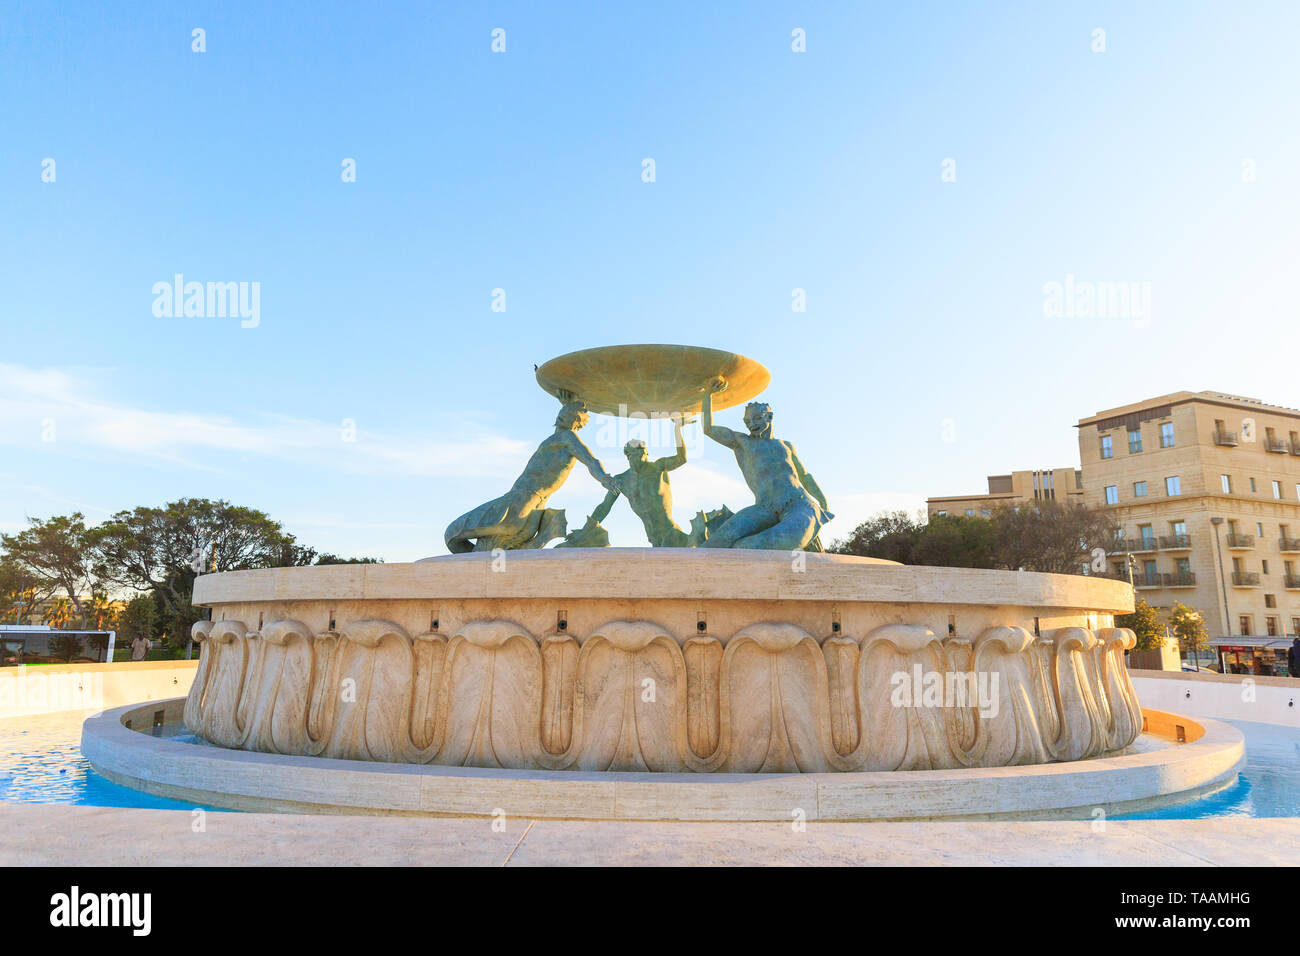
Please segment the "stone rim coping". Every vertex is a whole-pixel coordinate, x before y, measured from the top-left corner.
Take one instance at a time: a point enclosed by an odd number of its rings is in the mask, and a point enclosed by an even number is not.
[[[825,601],[1052,608],[1104,613],[1130,613],[1133,609],[1133,591],[1125,581],[1078,575],[901,565],[877,559],[819,553],[803,554],[801,572],[788,552],[667,548],[527,549],[504,552],[505,571],[493,571],[494,558],[489,552],[442,556],[411,563],[273,568],[199,575],[194,585],[194,604],[208,606],[235,603],[318,600],[541,599],[685,599]]]
[[[66,674],[88,672],[123,673],[135,673],[151,670],[184,669],[197,669],[201,658],[195,657],[190,660],[179,659],[171,660],[103,662],[89,663],[25,665],[0,667],[0,678],[22,674],[33,675]]]
[[[180,720],[184,697],[116,708],[83,723],[82,750],[96,770],[113,781],[162,796],[237,809],[340,813],[395,813],[485,817],[501,810],[513,817],[600,820],[789,820],[798,808],[811,820],[869,820],[1088,817],[1090,808],[1103,807],[1108,815],[1175,803],[1229,785],[1246,759],[1243,735],[1229,725],[1203,718],[1186,721],[1205,730],[1194,742],[1119,756],[1067,763],[955,770],[803,774],[707,774],[513,770],[377,763],[317,757],[284,756],[189,744],[128,729],[123,722],[137,717],[146,726],[161,709],[167,722]]]
[[[1300,678],[1245,674],[1220,674],[1216,672],[1203,671],[1197,672],[1167,671],[1129,668],[1129,674],[1131,678],[1240,685],[1246,679],[1252,680],[1256,685],[1284,687],[1294,690],[1300,687]]]

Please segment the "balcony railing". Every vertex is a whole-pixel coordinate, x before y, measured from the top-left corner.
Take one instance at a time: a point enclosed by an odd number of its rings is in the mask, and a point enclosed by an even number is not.
[[[1251,534],[1246,534],[1230,532],[1226,536],[1226,543],[1228,548],[1233,549],[1253,549],[1255,546],[1255,536]]]
[[[1149,552],[1158,550],[1157,538],[1152,537],[1147,538],[1125,539],[1116,539],[1107,549],[1108,553],[1113,554],[1136,553]]]
[[[1168,576],[1157,572],[1142,572],[1140,573],[1135,573],[1133,580],[1135,588],[1158,588],[1164,586],[1164,578]]]
[[[1186,571],[1188,572],[1178,572],[1164,575],[1165,581],[1165,587],[1173,588],[1196,587],[1196,576],[1194,572]]]
[[[1178,535],[1162,536],[1158,539],[1161,550],[1191,550],[1191,544],[1190,536],[1185,534],[1176,534]]]
[[[1216,429],[1213,434],[1214,443],[1221,446],[1234,447],[1238,446],[1238,438],[1236,432]]]
[[[1286,574],[1284,577],[1284,585],[1286,589],[1300,589],[1300,575],[1290,574]]]
[[[1232,574],[1232,582],[1234,587],[1258,587],[1260,584],[1260,574],[1257,572],[1246,572],[1234,571]]]
[[[1287,537],[1281,537],[1279,540],[1279,550],[1282,552],[1300,552],[1300,539]]]
[[[1289,453],[1290,447],[1289,442],[1276,438],[1271,438],[1265,437],[1264,444],[1266,451],[1274,453],[1285,454]]]

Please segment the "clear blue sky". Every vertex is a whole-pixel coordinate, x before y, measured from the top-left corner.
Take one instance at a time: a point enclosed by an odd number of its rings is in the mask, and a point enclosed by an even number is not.
[[[832,501],[831,539],[882,506],[920,507],[925,496],[980,491],[987,473],[1078,463],[1073,422],[1100,409],[1179,389],[1215,388],[1298,407],[1300,379],[1294,372],[1300,278],[1298,109],[1300,9],[1295,3],[993,4],[519,4],[7,4],[0,11],[0,443],[0,529],[79,508],[94,522],[119,509],[189,496],[221,497],[265,510],[314,547],[399,561],[442,552],[442,527],[463,511],[506,490],[532,446],[550,431],[556,404],[534,384],[532,364],[584,346],[651,341],[704,345],[747,353],[770,367],[777,435],[791,440]],[[189,280],[260,282],[260,320],[155,317],[152,287],[179,272]],[[1151,310],[1146,320],[1046,317],[1043,286],[1070,275],[1089,282],[1149,282]],[[701,506],[749,504],[730,454],[700,438],[675,482],[680,523]],[[602,492],[583,471],[552,500],[578,526]],[[617,544],[645,543],[623,503],[608,522]],[[612,469],[624,467],[619,444],[594,448]],[[806,289],[807,313],[791,312],[793,288]],[[507,312],[491,312],[492,289],[506,289]],[[492,29],[506,30],[506,53],[491,52]],[[791,52],[793,29],[806,30],[807,53]],[[206,53],[191,52],[193,28],[206,30]],[[357,182],[341,182],[343,159],[356,160]],[[641,181],[644,158],[656,160],[656,182]],[[1105,29],[1105,53],[1092,52],[1094,28]],[[343,420],[356,421],[356,441],[342,441]],[[44,159],[55,159],[55,182],[42,182]],[[956,182],[941,181],[946,158],[955,160]]]

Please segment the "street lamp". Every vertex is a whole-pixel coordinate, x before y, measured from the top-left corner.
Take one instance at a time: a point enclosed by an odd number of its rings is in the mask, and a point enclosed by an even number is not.
[[[1223,602],[1225,625],[1225,637],[1230,635],[1231,631],[1230,616],[1228,605],[1228,596],[1226,588],[1226,573],[1223,567],[1223,560],[1220,533],[1220,526],[1224,523],[1224,518],[1215,516],[1210,519],[1215,532],[1217,560]],[[1222,660],[1220,666],[1223,667]]]

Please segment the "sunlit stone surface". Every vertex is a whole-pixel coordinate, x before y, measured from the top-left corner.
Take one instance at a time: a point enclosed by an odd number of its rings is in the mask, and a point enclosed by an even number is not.
[[[1118,581],[1072,576],[900,566],[843,556],[671,549],[602,549],[514,553],[498,571],[490,555],[461,555],[413,564],[292,568],[202,576],[195,601],[213,606],[215,620],[194,626],[205,653],[184,710],[187,727],[218,746],[274,753],[510,769],[751,773],[950,769],[1070,761],[1119,752],[1136,740],[1143,718],[1122,657],[1134,634],[1111,626],[1113,614],[1131,608],[1131,591]]]

